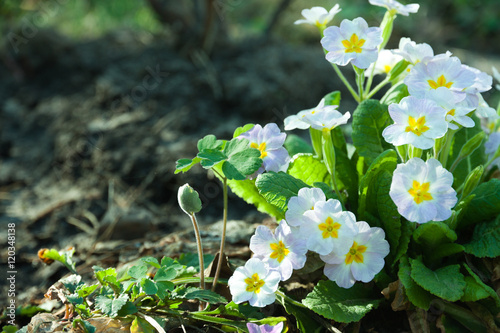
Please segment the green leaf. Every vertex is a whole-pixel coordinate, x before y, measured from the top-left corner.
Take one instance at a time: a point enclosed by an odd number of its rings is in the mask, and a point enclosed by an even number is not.
[[[460,299],[464,295],[465,281],[464,277],[460,272],[460,265],[451,265],[440,268],[434,271],[426,267],[421,261],[410,258],[411,270],[411,276],[416,283],[429,292],[446,300],[454,302]]]
[[[286,312],[294,316],[296,320],[297,324],[297,328],[298,328],[300,332],[307,332],[318,333],[323,331],[323,327],[318,325],[318,321],[314,319],[314,314],[311,310],[300,307],[293,304],[289,302],[286,302],[278,293],[277,299],[283,306]]]
[[[500,216],[493,222],[486,222],[479,224],[475,226],[474,231],[472,238],[470,242],[466,244],[464,244],[465,252],[473,255],[477,257],[482,258],[486,257],[493,258],[500,256]]]
[[[391,149],[385,151],[376,158],[371,164],[365,175],[361,179],[359,185],[359,200],[358,215],[360,219],[363,219],[366,210],[372,214],[376,214],[377,210],[376,203],[376,195],[378,186],[377,181],[379,173],[385,171],[392,175],[397,165],[397,153]]]
[[[402,232],[401,225],[401,217],[397,210],[397,207],[394,203],[389,195],[389,192],[392,181],[392,175],[388,172],[384,170],[379,175],[377,183],[378,183],[378,187],[376,191],[376,198],[379,215],[382,222],[382,225],[391,248],[394,250],[398,247]]]
[[[158,287],[158,291],[157,294],[160,299],[165,299],[169,294],[168,292],[172,291],[175,289],[175,285],[173,282],[169,281],[157,281],[159,282],[155,282],[157,287]]]
[[[350,160],[345,152],[339,149],[335,148],[336,154],[336,170],[335,172],[337,180],[338,186],[346,189],[348,193],[347,199],[349,202],[352,211],[356,211],[358,203],[358,175],[355,166],[354,161]]]
[[[308,185],[312,186],[316,182],[330,183],[330,176],[326,167],[324,163],[320,160],[315,157],[311,154],[302,154],[298,155],[295,155],[290,163],[287,173],[292,176],[304,182]]]
[[[126,316],[134,314],[138,312],[138,310],[134,303],[127,301],[126,304],[121,307],[121,308],[118,312],[118,316],[121,317],[126,317]]]
[[[108,284],[104,279],[107,277],[115,277],[116,279],[117,274],[115,268],[111,268],[103,269],[97,266],[93,266],[94,273],[97,279],[103,286]]]
[[[426,258],[433,262],[438,262],[440,259],[448,257],[453,255],[456,254],[464,252],[464,248],[462,245],[455,243],[446,243],[439,245],[427,254]]]
[[[83,298],[87,297],[95,291],[99,286],[98,284],[88,286],[84,285],[79,286],[76,291],[78,295],[79,296]]]
[[[480,185],[471,193],[476,195],[475,196],[467,208],[464,218],[465,222],[460,225],[463,226],[493,219],[500,215],[500,179],[493,178],[487,182]]]
[[[478,284],[474,278],[470,276],[465,276],[465,279],[466,285],[464,290],[464,294],[460,300],[464,302],[473,302],[489,297],[489,295],[486,291],[482,286]]]
[[[197,253],[181,253],[178,259],[178,262],[183,265],[190,267],[194,267],[198,272],[199,270],[199,258]],[[208,268],[208,267],[213,260],[214,259],[214,255],[210,254],[204,254],[203,257],[204,265],[204,269]]]
[[[420,244],[425,249],[429,251],[444,243],[449,243],[453,242],[457,240],[457,234],[452,230],[443,222],[436,222],[432,221],[420,225],[413,234],[413,237],[416,243]]]
[[[1,333],[14,333],[18,332],[18,330],[17,326],[9,325],[5,325],[7,326],[4,326]]]
[[[137,317],[135,317],[130,327],[130,333],[155,333],[156,331],[153,326],[148,323],[145,319]]]
[[[323,97],[325,101],[325,106],[333,105],[337,105],[337,107],[340,103],[341,98],[341,94],[340,91],[334,91],[330,93],[329,93]]]
[[[466,264],[463,264],[466,269],[471,276],[466,276],[466,279],[472,277],[474,280],[475,284],[472,288],[476,290],[469,290],[469,295],[466,297],[474,298],[478,299],[471,301],[475,301],[489,296],[493,298],[496,304],[496,306],[500,308],[500,297],[493,288],[485,284],[478,275],[474,273],[472,269]],[[485,297],[479,298],[476,297],[481,297],[485,293],[489,295]],[[466,288],[466,292],[464,295],[465,298],[467,293],[467,286]],[[466,301],[463,297],[462,301]],[[478,290],[482,288],[482,291]],[[471,288],[471,286],[468,287]],[[470,278],[469,281],[470,283]]]
[[[142,264],[138,264],[136,265],[129,268],[128,273],[133,279],[137,280],[141,280],[143,278],[147,277],[147,274],[148,268],[146,265]]]
[[[307,154],[311,154],[313,153],[313,149],[311,145],[305,140],[298,136],[293,134],[288,134],[285,140],[284,145],[285,148],[288,152],[290,156],[293,156],[300,153]]]
[[[203,150],[197,154],[197,157],[200,158],[200,163],[203,168],[208,169],[227,159],[227,157],[224,153],[219,150],[215,149],[205,149]]]
[[[233,180],[228,180],[227,184],[236,195],[246,201],[247,203],[255,205],[258,211],[269,214],[270,215],[276,217],[277,220],[284,218],[284,211],[276,206],[271,202],[266,201],[266,200],[259,192],[259,191],[255,185],[256,184],[255,180],[246,179],[241,181]],[[270,173],[266,173],[262,175],[269,174]]]
[[[412,225],[413,223],[408,221],[404,218],[401,222],[401,236],[400,238],[398,247],[394,249],[391,248],[391,253],[395,254],[394,255],[394,261],[392,265],[393,267],[397,262],[397,261],[407,253],[412,234],[414,229]]]
[[[357,322],[362,318],[370,311],[379,305],[382,299],[373,299],[374,296],[372,290],[368,289],[363,284],[356,284],[352,287],[348,289],[340,288],[335,282],[322,280],[316,285],[312,292],[308,294],[306,298],[302,300],[303,304],[313,311],[329,319],[344,323]]]
[[[83,304],[84,300],[81,296],[80,298],[77,294],[70,294],[72,295],[67,295],[67,297],[68,301],[74,305]]]
[[[221,149],[224,143],[225,142],[221,140],[217,140],[215,136],[210,134],[199,140],[197,144],[198,151],[200,152],[205,149],[213,149],[217,150]]]
[[[170,267],[166,266],[162,266],[156,273],[154,277],[154,281],[158,282],[161,281],[170,281],[177,277],[177,269],[174,267]]]
[[[273,172],[269,172],[264,174],[259,175],[255,183],[255,185],[261,197],[271,204],[284,216],[284,214],[287,209],[287,204],[289,199],[294,196],[297,196],[300,189],[304,187],[309,187],[306,183],[292,176],[282,172],[278,173]]]
[[[435,297],[421,287],[412,279],[411,274],[411,268],[409,263],[407,257],[402,257],[400,262],[398,276],[405,290],[405,293],[411,303],[417,307],[428,310],[434,298]]]
[[[224,174],[228,179],[243,180],[248,176],[254,173],[261,167],[263,162],[260,158],[261,153],[256,149],[250,148],[245,151],[238,152],[229,156],[228,160],[224,162],[222,166],[222,170]]]
[[[119,310],[127,303],[129,296],[126,294],[121,294],[115,299],[111,299],[105,296],[97,296],[95,299],[95,306],[104,314],[108,316],[113,318],[117,316]]]
[[[78,326],[79,325],[83,330],[83,332],[88,333],[95,333],[96,331],[96,327],[91,324],[88,321],[78,318],[74,320],[72,325],[74,328]]]
[[[233,134],[233,138],[235,138],[244,133],[252,129],[255,125],[250,123],[240,127],[236,128],[236,129]]]
[[[223,303],[227,303],[227,300],[222,296],[210,290],[205,290],[193,287],[186,288],[179,288],[174,296],[176,297],[193,300],[198,300],[212,304]]]
[[[59,280],[70,293],[75,293],[78,287],[84,284],[81,280],[81,276],[76,274],[73,274],[69,276]]]
[[[142,278],[140,284],[141,287],[143,292],[147,295],[154,295],[158,292],[158,288],[155,282],[151,280],[148,278]]]
[[[180,159],[177,161],[176,162],[176,169],[174,173],[175,174],[182,172],[184,173],[188,171],[195,165],[201,161],[202,160],[198,157],[193,158],[195,159]]]
[[[471,331],[463,326],[457,321],[450,316],[448,315],[443,314],[440,318],[440,326],[437,328],[441,328],[442,332],[464,333],[470,333]]]
[[[376,100],[364,100],[353,113],[353,119],[352,126],[353,130],[352,137],[353,142],[359,155],[366,158],[366,162],[369,166],[386,148],[390,147],[385,141],[382,135],[383,129],[390,124],[391,119],[387,110],[387,106],[380,104],[380,102]]]
[[[160,265],[157,259],[153,257],[149,256],[145,257],[142,257],[140,260],[145,263],[156,268],[160,268]]]
[[[388,74],[390,81],[392,81],[398,78],[398,77],[402,72],[406,70],[406,69],[410,63],[404,59],[400,61],[395,65],[393,67]]]

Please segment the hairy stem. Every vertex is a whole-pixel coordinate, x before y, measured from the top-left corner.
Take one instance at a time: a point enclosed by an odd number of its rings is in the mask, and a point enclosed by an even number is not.
[[[221,241],[217,266],[212,286],[211,290],[215,292],[215,290],[220,273],[221,270],[224,253],[225,239],[226,235],[227,215],[228,208],[227,179],[226,177],[223,177],[223,199],[224,203],[223,214],[223,228],[221,237]]]

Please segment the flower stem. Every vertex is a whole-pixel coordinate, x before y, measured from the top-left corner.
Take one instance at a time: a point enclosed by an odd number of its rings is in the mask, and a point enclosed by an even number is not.
[[[338,189],[335,176],[336,166],[336,159],[335,150],[330,130],[322,131],[323,137],[322,143],[323,147],[323,160],[331,177],[333,187],[340,201],[343,208],[345,208],[344,202],[342,197]]]
[[[224,254],[224,250],[226,233],[227,219],[228,203],[227,182],[227,178],[223,176],[223,199],[224,203],[223,214],[223,228],[221,237],[221,241],[217,266],[212,286],[211,290],[214,291],[216,287],[220,273]]]
[[[359,100],[360,102],[364,100],[364,89],[363,91],[364,83],[364,69],[357,68],[357,67],[353,65],[354,70],[356,73],[356,84],[357,82]]]
[[[360,103],[360,96],[358,95],[350,84],[340,70],[337,65],[332,63],[332,66],[338,76],[347,88],[355,100],[356,102]]]
[[[366,95],[366,99],[368,99],[370,98],[382,88],[388,83],[389,83],[389,76],[387,76],[387,77],[376,86],[375,86],[373,90],[372,90]],[[367,89],[369,89],[368,87]]]
[[[194,213],[192,213],[191,216],[192,221],[194,230],[198,249],[198,253],[200,269],[200,289],[205,289],[204,270],[204,266],[203,249],[201,240],[200,233],[196,217]]]
[[[278,289],[275,293],[283,298],[283,300],[289,303],[299,307],[308,309],[305,305],[291,298],[281,291],[279,290]]]

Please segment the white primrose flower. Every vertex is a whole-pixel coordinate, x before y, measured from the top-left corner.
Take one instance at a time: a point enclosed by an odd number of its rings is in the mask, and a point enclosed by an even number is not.
[[[375,75],[380,74],[388,74],[392,69],[399,61],[403,60],[403,57],[391,50],[384,50],[379,51],[379,55],[376,63],[372,63],[369,67],[365,72],[365,76],[370,76],[372,70],[375,64],[375,68],[373,72]]]
[[[268,264],[270,268],[279,272],[281,276],[281,281],[288,280],[291,276],[294,269],[299,269],[303,267],[306,261],[306,252],[307,254],[306,240],[293,234],[291,229],[283,219],[273,233],[267,226],[258,226],[254,234],[250,240],[250,250],[254,253],[256,257]]]
[[[228,285],[233,298],[234,303],[238,304],[249,300],[250,306],[263,307],[272,303],[275,301],[275,293],[278,287],[280,280],[280,273],[274,270],[270,270],[264,262],[256,258],[250,258],[243,267],[238,267],[228,281]]]
[[[324,36],[321,40],[322,47],[327,50],[326,59],[330,62],[342,66],[347,65],[350,61],[356,67],[364,69],[368,68],[370,64],[376,61],[378,56],[378,45],[382,43],[382,30],[378,27],[373,27],[369,28],[367,23],[363,18],[359,17],[351,21],[346,19],[341,22],[340,27],[334,26],[329,27],[324,30]]]
[[[414,65],[420,62],[426,62],[434,57],[434,53],[432,48],[429,44],[423,43],[418,44],[407,37],[400,38],[400,40],[398,49],[393,52],[400,55],[407,61]]]
[[[394,172],[389,194],[391,198],[396,205],[399,213],[409,221],[420,223],[425,223],[431,221],[443,221],[449,218],[452,213],[451,209],[454,207],[457,201],[457,195],[455,191],[452,187],[453,179],[453,174],[445,169],[438,160],[432,158],[425,162],[419,158],[413,158],[404,164],[399,164]]]
[[[326,131],[330,131],[336,127],[340,125],[346,124],[350,117],[349,111],[343,114],[336,110],[337,106],[335,104],[332,108],[325,108],[317,109],[316,112],[312,112],[308,113],[303,117],[303,121],[309,124],[313,128],[317,130]]]
[[[306,120],[305,117],[306,115],[313,114],[326,111],[330,112],[331,111],[336,110],[337,106],[335,105],[325,105],[325,99],[323,98],[315,108],[308,109],[301,111],[296,115],[289,116],[284,120],[285,130],[302,129],[307,129],[311,127],[311,123]]]
[[[456,57],[450,57],[449,54],[442,54],[434,57],[426,62],[420,62],[415,65],[405,79],[404,82],[408,87],[410,95],[420,98],[424,98],[427,92],[440,87],[444,87],[450,90],[455,94],[460,95],[465,95],[465,101],[474,108],[478,106],[477,93],[488,91],[491,87],[491,77],[484,73],[478,70],[461,64],[460,60]]]
[[[338,4],[337,4],[329,11],[322,7],[313,7],[310,9],[306,9],[302,10],[301,14],[306,19],[300,19],[294,22],[294,24],[308,24],[320,27],[325,25],[329,23],[333,19],[335,15],[341,11],[341,10]]]
[[[496,81],[500,83],[500,74],[496,68],[497,67],[492,67],[493,77],[494,77]],[[500,84],[496,84],[495,87],[496,89],[500,91]]]
[[[254,178],[265,171],[271,171],[278,172],[287,170],[290,159],[287,151],[283,146],[286,137],[286,133],[282,133],[275,123],[269,123],[262,128],[262,126],[257,124],[250,130],[239,135],[238,138],[244,138],[248,139],[250,143],[250,147],[258,149],[261,153],[260,157],[263,161],[263,164],[255,174],[249,178]]]
[[[421,99],[411,96],[409,96],[402,99],[399,104],[393,104],[389,105],[389,113],[394,123],[384,129],[382,135],[387,142],[397,146],[406,144],[410,144],[417,148],[424,149],[429,149],[434,145],[435,139],[440,138],[445,135],[449,124],[445,121],[446,110],[438,106],[434,101],[426,99]]]
[[[440,87],[436,89],[428,91],[425,98],[432,100],[445,110],[446,114],[445,118],[448,123],[448,128],[455,130],[459,128],[455,123],[457,123],[465,127],[474,127],[475,123],[468,115],[476,108],[468,106],[464,101],[465,97],[464,95],[456,95],[452,92],[444,87]]]
[[[488,105],[488,104],[480,93],[477,94],[478,102],[478,106],[476,109],[476,115],[481,118],[486,118],[494,124],[495,121],[500,118],[500,116],[498,115],[496,110]]]
[[[326,202],[326,197],[324,193],[321,189],[317,188],[301,188],[298,192],[298,196],[291,197],[288,203],[288,209],[285,214],[285,218],[289,225],[295,227],[300,227],[305,221],[306,223],[310,220],[304,215],[308,210],[313,210],[316,203],[319,202]]]
[[[419,8],[419,4],[412,4],[404,5],[397,1],[393,0],[369,0],[370,4],[387,8],[387,10],[393,13],[394,14],[400,14],[405,16],[409,16],[410,13],[415,13],[417,12]]]
[[[325,202],[320,201],[315,204],[313,209],[304,213],[310,220],[310,222],[301,224],[300,233],[307,241],[307,248],[312,251],[325,255],[333,251],[339,255],[347,253],[352,244],[352,240],[357,232],[355,222],[356,222],[354,214],[346,211],[342,211],[341,205],[338,200],[329,199]]]
[[[369,282],[381,271],[385,264],[384,259],[390,252],[389,244],[385,239],[385,234],[383,229],[376,227],[371,228],[365,221],[356,222],[358,232],[354,238],[351,247],[347,253],[343,255],[338,255],[333,252],[327,255],[321,255],[320,257],[326,264],[324,268],[324,274],[331,280],[336,282],[338,286],[345,288],[349,288],[353,286],[356,281]]]

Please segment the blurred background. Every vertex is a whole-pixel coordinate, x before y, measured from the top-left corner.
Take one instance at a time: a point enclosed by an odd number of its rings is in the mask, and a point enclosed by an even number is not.
[[[52,271],[43,270],[35,255],[39,248],[77,246],[77,253],[99,253],[95,244],[110,241],[137,240],[135,254],[151,253],[152,244],[168,233],[189,227],[190,223],[176,204],[177,187],[188,182],[200,192],[204,206],[199,222],[209,224],[221,219],[222,203],[220,184],[199,167],[186,174],[173,175],[176,159],[195,157],[197,140],[210,133],[229,140],[234,129],[247,123],[276,122],[282,129],[284,117],[314,107],[325,93],[342,90],[341,110],[352,111],[355,107],[324,57],[316,27],[293,24],[304,8],[323,6],[329,9],[337,2],[325,0],[123,0],[109,1],[87,0],[0,0],[0,227],[3,232],[8,223],[16,223],[18,266],[25,273],[17,282],[21,291],[20,301],[31,301],[57,278]],[[491,74],[492,64],[500,69],[500,4],[498,0],[421,0],[419,12],[408,17],[398,16],[388,48],[396,48],[401,36],[428,43],[439,53],[449,50],[460,57],[463,62]],[[379,25],[386,9],[369,5],[368,0],[340,0],[341,11],[331,24],[338,25],[342,19],[363,16],[371,26]],[[264,218],[240,200],[232,200],[229,213],[231,219],[259,222]],[[115,244],[101,252],[108,261],[103,265],[117,263],[108,253],[120,246]],[[496,98],[487,92],[486,100]]]

